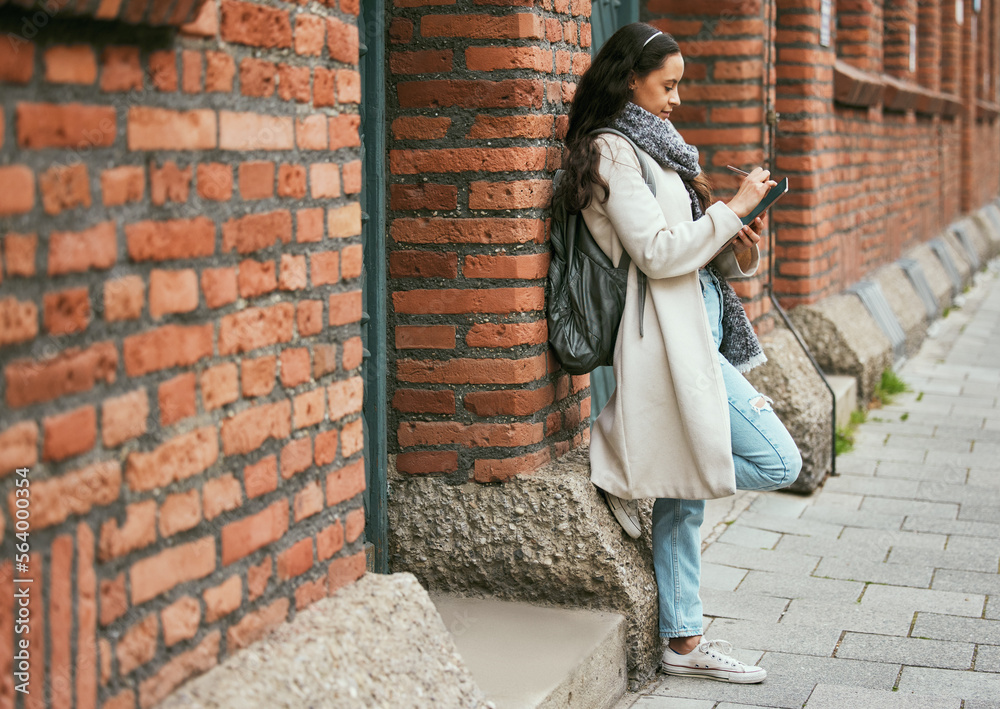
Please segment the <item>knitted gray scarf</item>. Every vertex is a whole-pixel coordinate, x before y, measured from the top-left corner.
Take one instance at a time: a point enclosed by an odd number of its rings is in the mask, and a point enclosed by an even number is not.
[[[684,140],[669,119],[662,119],[630,101],[610,126],[629,136],[636,144],[655,159],[662,167],[675,170],[681,177],[690,197],[693,219],[700,219],[704,214],[691,181],[701,172],[698,149]],[[744,373],[768,361],[764,353],[738,296],[719,271],[712,266],[706,266],[714,274],[722,286],[722,340],[719,350],[738,371]]]

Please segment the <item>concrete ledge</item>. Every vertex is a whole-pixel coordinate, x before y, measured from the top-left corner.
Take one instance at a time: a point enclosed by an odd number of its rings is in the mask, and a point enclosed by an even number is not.
[[[906,355],[910,356],[916,353],[925,336],[928,323],[925,307],[919,295],[906,274],[898,264],[893,263],[880,269],[873,275],[873,279],[879,284],[888,303],[900,324],[906,337]]]
[[[432,593],[446,593],[615,611],[626,617],[629,674],[631,679],[644,680],[654,673],[661,650],[657,624],[657,595],[651,555],[651,499],[641,503],[643,535],[638,541],[626,536],[589,479],[589,450],[576,449],[532,474],[519,476],[498,484],[444,485],[440,479],[402,476],[391,470],[388,515],[390,566],[395,571],[411,571]]]
[[[789,312],[789,317],[808,345],[812,354],[824,372],[854,376],[858,383],[859,400],[866,402],[870,399],[883,370],[892,366],[894,359],[890,341],[882,332],[859,298],[852,294],[837,294],[811,305],[800,305]]]
[[[803,468],[797,480],[789,489],[795,492],[810,492],[817,487],[831,470],[832,452],[831,418],[832,404],[828,390],[789,330],[780,327],[760,340],[769,362],[747,373],[747,378],[758,390],[774,400],[773,407],[800,449],[803,460]]]
[[[228,658],[224,663],[180,688],[160,705],[161,709],[299,709],[303,707],[390,708],[486,707],[483,696],[458,653],[453,640],[426,591],[411,574],[365,575],[360,580],[298,613],[292,622],[283,624],[271,634]]]
[[[963,286],[968,285],[972,275],[973,270],[968,256],[965,251],[956,234],[949,227],[941,236],[962,279]]]
[[[986,261],[1000,253],[1000,209],[995,204],[991,203],[985,206],[975,213],[972,217],[976,222],[981,233],[989,245],[989,255]]]
[[[943,265],[929,245],[925,243],[913,249],[907,255],[919,262],[941,310],[951,305],[953,300],[952,283]]]

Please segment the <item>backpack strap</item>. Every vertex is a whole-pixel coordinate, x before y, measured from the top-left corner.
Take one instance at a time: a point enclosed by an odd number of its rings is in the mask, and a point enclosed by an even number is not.
[[[627,135],[615,129],[606,127],[593,130],[591,134],[611,133],[624,138],[634,150],[640,166],[640,173],[655,198],[656,192],[655,179],[647,161],[643,157],[634,141]],[[643,337],[644,310],[647,282],[647,276],[637,267],[637,282],[639,289],[639,319],[640,337]],[[631,259],[627,251],[623,248],[622,255],[620,259],[618,268],[628,269]]]

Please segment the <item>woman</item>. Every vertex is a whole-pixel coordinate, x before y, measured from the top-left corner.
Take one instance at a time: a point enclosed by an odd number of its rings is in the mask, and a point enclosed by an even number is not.
[[[578,85],[569,118],[565,175],[555,196],[571,211],[580,211],[597,242],[616,264],[625,249],[631,258],[625,307],[614,355],[615,390],[592,429],[590,455],[593,482],[601,489],[617,519],[632,538],[640,535],[636,499],[653,496],[652,545],[659,600],[659,632],[668,640],[661,665],[664,672],[749,683],[764,680],[765,670],[735,661],[725,640],[703,641],[700,584],[700,531],[706,499],[732,495],[736,489],[772,490],[792,484],[802,467],[799,450],[767,402],[741,374],[766,360],[738,299],[724,278],[750,276],[758,269],[761,217],[745,228],[742,222],[774,183],[765,169],[755,167],[729,202],[713,201],[710,184],[699,168],[697,148],[686,143],[668,119],[678,105],[684,62],[675,39],[642,22],[624,26],[607,41]],[[655,178],[655,197],[641,176],[638,156],[627,140],[617,135],[593,131],[609,127],[628,135],[640,149]],[[646,289],[639,289],[638,270],[648,279]]]

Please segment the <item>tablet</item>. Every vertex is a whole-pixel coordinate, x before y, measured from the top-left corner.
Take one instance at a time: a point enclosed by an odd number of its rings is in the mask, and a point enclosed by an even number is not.
[[[786,176],[768,191],[765,196],[752,211],[752,212],[742,219],[743,225],[748,225],[764,211],[772,205],[777,199],[788,191],[788,181]]]

